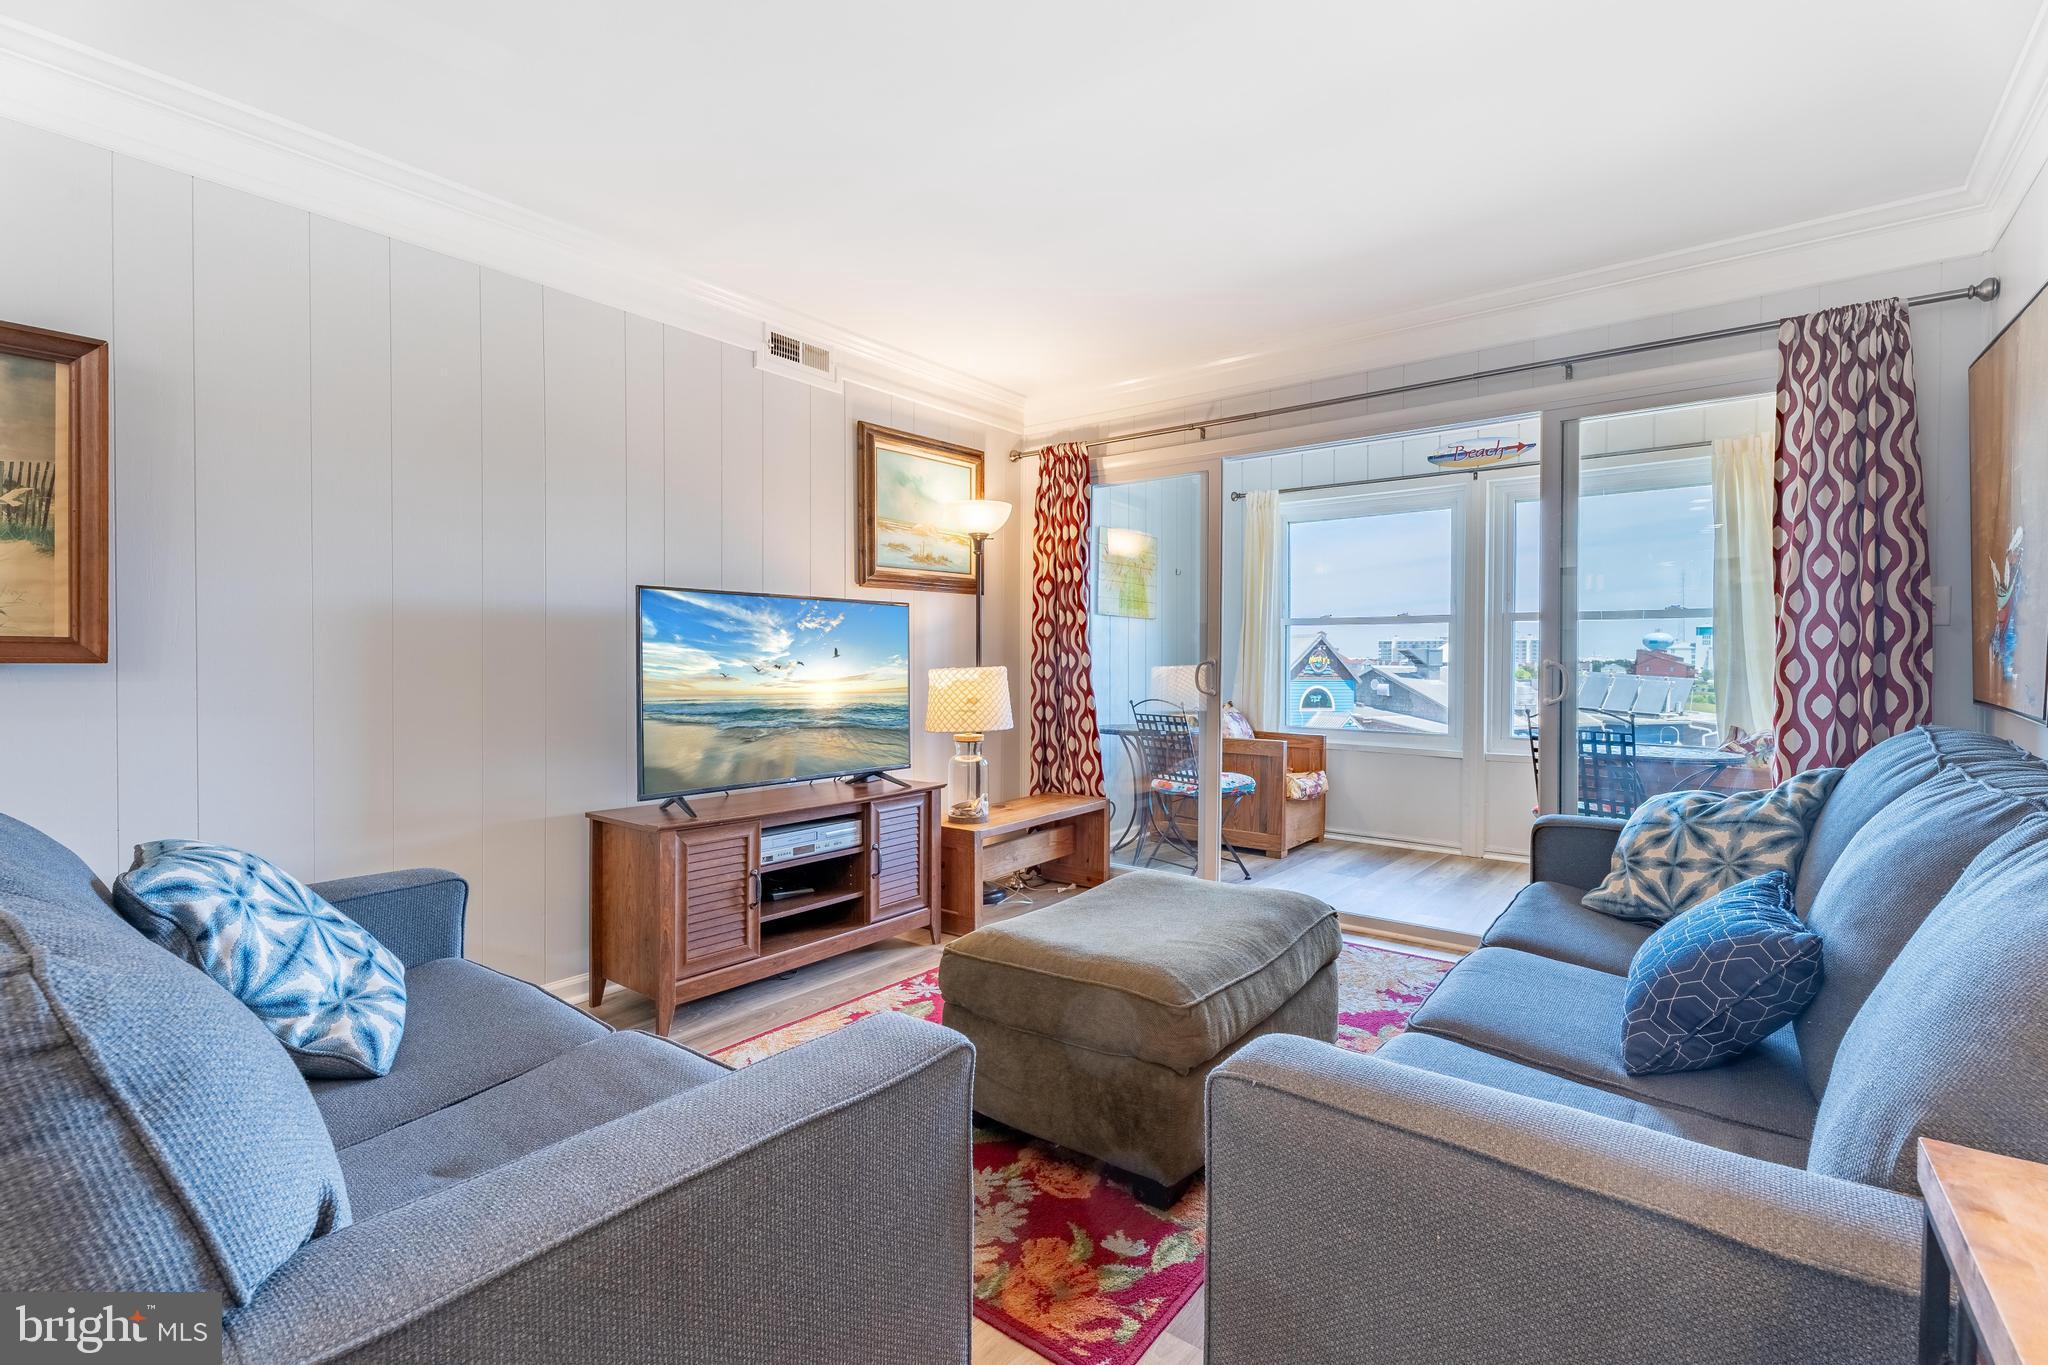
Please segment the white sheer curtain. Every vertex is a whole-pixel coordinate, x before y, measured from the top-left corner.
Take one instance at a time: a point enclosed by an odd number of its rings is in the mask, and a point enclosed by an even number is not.
[[[1751,736],[1774,731],[1775,614],[1772,533],[1775,499],[1772,469],[1774,440],[1763,434],[1713,441],[1712,474],[1715,517],[1714,644],[1718,725],[1724,739],[1736,728]]]
[[[1246,494],[1243,511],[1243,565],[1234,703],[1257,730],[1274,729],[1276,717],[1274,690],[1282,630],[1279,571],[1279,524],[1277,495],[1272,490],[1253,490]]]

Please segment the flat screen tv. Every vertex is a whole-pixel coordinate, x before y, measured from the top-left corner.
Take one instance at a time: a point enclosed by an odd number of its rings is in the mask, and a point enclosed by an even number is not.
[[[909,612],[905,603],[641,586],[638,590],[639,798],[648,801],[715,791],[894,770],[910,767]]]

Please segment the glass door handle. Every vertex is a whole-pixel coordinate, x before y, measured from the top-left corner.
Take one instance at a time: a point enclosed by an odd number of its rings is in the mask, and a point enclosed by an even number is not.
[[[1547,691],[1541,693],[1539,697],[1540,704],[1546,707],[1560,704],[1564,701],[1566,693],[1567,672],[1563,664],[1557,660],[1545,658],[1540,662],[1546,681],[1554,670],[1557,681],[1557,689],[1554,694]]]
[[[1195,676],[1195,685],[1198,692],[1207,697],[1218,697],[1220,693],[1220,666],[1217,661],[1204,659],[1196,665]]]

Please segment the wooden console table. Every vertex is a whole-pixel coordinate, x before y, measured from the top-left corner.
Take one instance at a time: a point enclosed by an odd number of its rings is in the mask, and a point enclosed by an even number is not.
[[[1048,879],[1086,887],[1098,885],[1107,879],[1109,866],[1109,802],[1102,797],[1039,794],[992,806],[987,822],[968,823],[945,819],[942,824],[942,926],[947,933],[968,934],[978,926],[983,884],[1034,866]]]
[[[940,782],[914,781],[902,786],[876,781],[863,784],[812,784],[741,791],[697,801],[698,818],[642,805],[586,813],[591,827],[590,908],[590,1006],[596,1009],[610,980],[648,996],[654,1003],[656,1033],[667,1035],[676,1005],[906,933],[920,930],[940,942],[937,889]],[[858,820],[862,835],[853,847],[762,865],[760,857],[762,830],[837,818]]]
[[[1927,1209],[1918,1359],[1926,1365],[1944,1361],[1965,1365],[1981,1360],[2003,1365],[2048,1362],[2048,1166],[1929,1139],[1920,1140],[1917,1174]],[[1950,1311],[1951,1282],[1958,1288],[1959,1312]]]

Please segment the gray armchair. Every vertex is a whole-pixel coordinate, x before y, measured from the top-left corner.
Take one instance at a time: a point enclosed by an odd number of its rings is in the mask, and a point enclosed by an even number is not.
[[[1458,1361],[1486,1365],[1683,1361],[1690,1365],[1903,1365],[1916,1357],[1923,1219],[1913,1158],[1922,1137],[2048,1162],[2048,940],[2038,915],[2014,912],[2048,900],[2048,764],[1990,736],[1929,726],[1883,740],[1846,769],[1812,823],[1792,879],[1799,913],[1822,941],[1826,975],[1800,1017],[1714,1068],[1634,1075],[1621,1056],[1630,964],[1655,926],[1599,913],[1582,902],[1611,869],[1620,821],[1556,816],[1535,822],[1530,883],[1411,1016],[1406,1030],[1366,1057],[1293,1037],[1256,1039],[1212,1073],[1208,1089],[1209,1359],[1213,1364]]]
[[[895,1014],[876,1016],[737,1072],[650,1033],[615,1031],[542,990],[461,958],[467,885],[449,872],[422,869],[323,883],[318,889],[403,960],[408,994],[405,1035],[387,1076],[306,1082],[258,1019],[215,981],[134,931],[96,892],[90,869],[38,831],[0,815],[0,1093],[27,1097],[0,1113],[0,1284],[14,1291],[212,1291],[223,1297],[225,1358],[239,1362],[622,1362],[965,1362],[969,1354],[972,1046],[959,1034]]]
[[[1916,1198],[1727,1152],[1598,1114],[1297,1039],[1273,1037],[1247,1044],[1210,1082],[1208,1356],[1209,1365],[1484,1362],[1490,1365],[1681,1361],[1691,1364],[1908,1359],[1916,1322],[1922,1205]]]
[[[881,1015],[563,1140],[414,1203],[315,1240],[284,1264],[227,1327],[229,1358],[240,1361],[545,1362],[966,1361],[970,1320],[968,1152],[972,1049],[957,1035],[896,1015]]]

